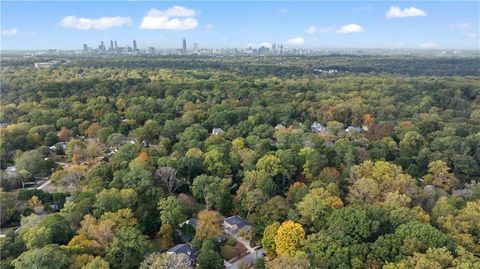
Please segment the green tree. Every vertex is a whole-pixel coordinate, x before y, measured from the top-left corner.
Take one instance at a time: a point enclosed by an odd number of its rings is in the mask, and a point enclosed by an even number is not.
[[[84,269],[109,269],[110,267],[109,263],[106,261],[101,257],[98,256],[81,268]]]
[[[349,207],[344,207],[333,212],[327,220],[327,230],[333,239],[340,241],[344,245],[348,245],[354,243],[364,242],[376,233],[380,223],[377,221],[370,219],[365,210]]]
[[[45,160],[45,158],[39,151],[35,150],[25,152],[15,159],[15,165],[18,172],[24,170],[35,176],[39,176],[46,175],[50,172],[50,170],[53,166],[52,160]]]
[[[96,195],[96,201],[93,206],[95,208],[94,215],[99,216],[105,212],[114,212],[120,209],[125,208],[133,208],[138,201],[137,193],[132,189],[120,189],[113,188],[111,189],[105,189]]]
[[[189,257],[185,254],[171,254],[154,252],[148,256],[141,264],[139,268],[142,269],[189,269],[193,268],[191,265],[191,261]]]
[[[136,228],[130,227],[121,227],[116,234],[111,245],[108,249],[106,255],[106,260],[115,268],[120,268],[125,269],[132,268],[136,268],[139,266],[143,259],[148,247],[148,242],[147,237],[141,234]]]
[[[12,265],[17,269],[31,268],[46,269],[62,269],[66,268],[69,262],[69,258],[65,252],[58,247],[58,245],[48,245],[41,248],[34,248],[28,251],[22,253],[19,257],[12,261]]]
[[[210,174],[214,176],[223,177],[230,173],[230,166],[224,153],[218,149],[212,149],[204,154],[204,166],[205,168]]]
[[[14,215],[17,210],[16,205],[16,201],[15,196],[9,193],[5,192],[4,192],[0,189],[0,218],[1,224],[2,226],[9,222],[10,220]]]
[[[219,253],[215,250],[214,244],[211,240],[207,240],[203,242],[203,243],[196,261],[197,261],[199,269],[219,269],[223,268],[223,260]]]
[[[280,223],[276,222],[275,222],[265,227],[262,240],[261,242],[264,249],[268,257],[275,257],[276,255],[276,250],[275,237],[277,233],[278,228],[280,227]]]
[[[316,188],[311,190],[304,198],[304,199],[296,205],[301,215],[307,224],[312,224],[318,228],[320,228],[324,224],[327,217],[336,209],[343,207],[343,201],[338,197],[333,195],[329,192],[323,188]]]
[[[174,227],[178,227],[179,224],[187,219],[187,217],[185,213],[185,209],[181,201],[180,201],[174,196],[170,196],[160,200],[158,204],[158,208],[160,211],[160,217],[162,224],[168,224]]]

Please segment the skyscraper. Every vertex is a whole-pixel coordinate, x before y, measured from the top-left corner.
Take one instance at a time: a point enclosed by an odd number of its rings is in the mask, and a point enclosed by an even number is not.
[[[182,52],[185,53],[187,52],[187,47],[186,40],[187,39],[183,38],[182,48]]]
[[[112,51],[114,50],[114,44],[112,39],[110,42],[110,46],[109,50]]]
[[[136,40],[133,40],[133,51],[137,51],[138,49],[137,50],[137,45]]]
[[[101,41],[101,43],[99,47],[99,49],[101,52],[105,52],[106,48],[103,41]]]
[[[114,44],[114,50],[117,51],[118,51],[117,42],[115,39]]]
[[[83,44],[83,51],[86,51],[84,52],[88,51],[88,47],[87,44]]]
[[[194,51],[197,51],[198,50],[198,46],[196,42],[194,44]]]

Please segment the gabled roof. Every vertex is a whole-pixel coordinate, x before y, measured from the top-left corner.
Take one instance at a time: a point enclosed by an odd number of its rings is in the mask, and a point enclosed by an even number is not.
[[[183,223],[190,225],[195,228],[197,227],[197,219],[195,218],[191,218],[189,219]]]
[[[230,225],[235,225],[239,228],[237,229],[241,229],[244,227],[248,225],[248,221],[245,219],[239,216],[233,216],[226,218],[225,221],[226,222]]]
[[[179,244],[171,248],[166,252],[168,253],[181,254],[181,253],[186,255],[190,257],[190,259],[194,260],[196,258],[196,254],[198,251],[197,249],[187,244]]]

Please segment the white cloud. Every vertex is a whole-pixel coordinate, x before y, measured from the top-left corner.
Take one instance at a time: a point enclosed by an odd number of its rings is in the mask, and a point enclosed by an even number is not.
[[[335,30],[335,26],[331,26],[325,27],[324,28],[318,27],[314,25],[312,25],[306,29],[306,33],[310,34],[319,33],[326,33],[331,32]]]
[[[418,8],[414,7],[404,8],[403,11],[400,7],[396,6],[391,6],[389,10],[388,10],[386,14],[386,18],[405,18],[409,17],[426,16],[427,14],[426,12]]]
[[[105,30],[113,27],[117,27],[125,25],[132,25],[132,20],[128,17],[101,17],[97,19],[87,18],[79,18],[75,16],[68,16],[64,17],[60,23],[61,26],[65,28],[74,28],[80,30],[90,30],[88,29]]]
[[[464,23],[451,24],[450,23],[449,28],[454,29],[460,30],[465,29],[467,29],[473,26],[473,24],[468,22],[462,22]]]
[[[175,30],[188,30],[196,28],[198,25],[198,21],[194,17],[198,14],[195,10],[180,6],[174,6],[165,10],[151,9],[143,19],[140,25],[140,29],[152,29]]]
[[[306,29],[306,33],[311,34],[317,33],[316,32],[316,26],[313,25],[311,26]]]
[[[286,44],[296,46],[303,45],[305,43],[305,39],[302,37],[296,37],[291,39],[290,39],[286,41]]]
[[[349,24],[341,27],[337,30],[337,33],[343,34],[354,33],[358,33],[363,32],[363,27],[357,24]]]
[[[151,9],[149,12],[149,15],[156,16],[177,17],[194,17],[198,14],[197,13],[194,9],[190,9],[182,6],[174,6],[164,10]]]
[[[207,29],[212,29],[214,25],[212,23],[208,23],[205,27]]]
[[[4,36],[13,36],[17,34],[18,33],[18,29],[16,28],[10,28],[12,29],[8,29],[2,30],[1,35]]]
[[[419,45],[420,48],[433,48],[438,47],[438,44],[436,43],[431,42],[433,43],[424,43]]]

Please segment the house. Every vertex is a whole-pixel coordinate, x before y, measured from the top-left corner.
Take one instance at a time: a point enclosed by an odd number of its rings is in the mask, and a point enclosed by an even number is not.
[[[172,254],[184,254],[188,256],[191,262],[191,265],[195,264],[196,257],[198,252],[198,249],[195,248],[189,244],[179,244],[171,248],[167,251],[167,254],[171,255]]]
[[[321,124],[317,122],[314,122],[311,126],[311,131],[313,132],[322,133],[326,132],[326,128]]]
[[[345,130],[345,132],[350,133],[360,133],[362,129],[359,127],[352,126],[348,126]]]
[[[234,236],[243,228],[249,225],[248,221],[245,219],[239,216],[231,216],[227,218],[225,218],[223,224],[225,233]]]
[[[197,219],[195,218],[191,218],[186,221],[180,224],[180,229],[176,231],[178,235],[181,240],[186,243],[192,241],[194,237],[195,233],[195,230],[197,226]]]
[[[181,226],[185,225],[189,225],[192,226],[195,230],[197,226],[197,219],[195,218],[191,218],[189,219],[179,225]]]
[[[220,128],[213,128],[212,131],[212,135],[218,135],[224,133],[224,131]]]
[[[7,167],[5,171],[6,171],[6,174],[8,178],[16,178],[17,176],[17,170],[15,166],[11,166]]]
[[[42,68],[49,68],[58,66],[61,63],[58,61],[52,61],[48,62],[44,62],[34,63],[34,67],[37,69]]]
[[[473,194],[473,191],[469,189],[457,189],[459,190],[454,190],[452,191],[452,195],[457,196],[459,196],[467,198],[471,198]]]
[[[278,124],[275,126],[275,130],[284,130],[287,128],[282,124]]]

